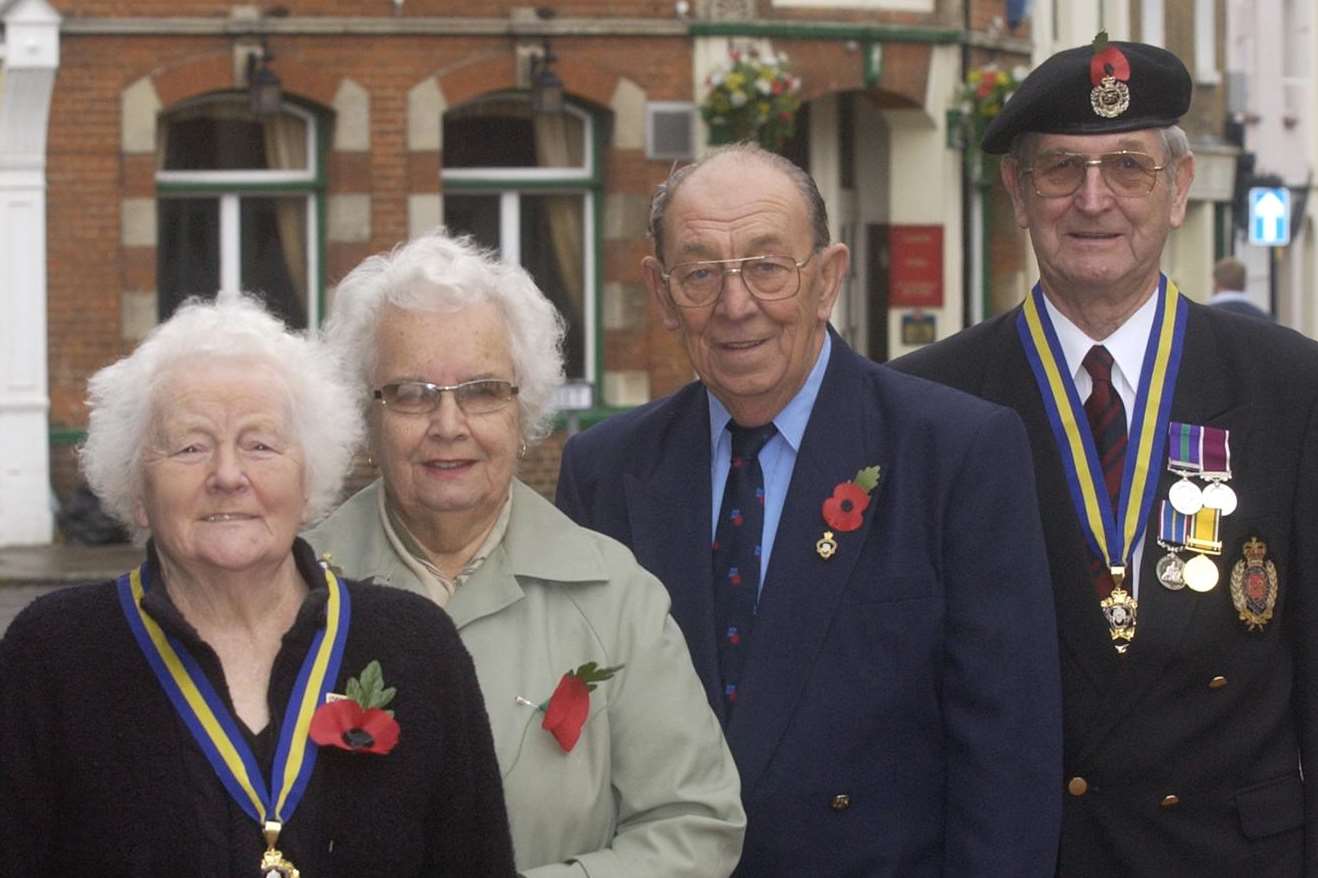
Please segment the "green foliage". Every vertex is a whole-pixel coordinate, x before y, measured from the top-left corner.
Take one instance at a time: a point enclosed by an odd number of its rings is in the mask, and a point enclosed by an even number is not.
[[[743,52],[735,49],[730,52],[728,67],[714,72],[706,80],[709,91],[701,105],[702,118],[710,126],[712,143],[754,140],[767,149],[777,151],[795,132],[796,114],[800,106],[801,79],[790,72],[786,54],[762,54],[753,48]]]

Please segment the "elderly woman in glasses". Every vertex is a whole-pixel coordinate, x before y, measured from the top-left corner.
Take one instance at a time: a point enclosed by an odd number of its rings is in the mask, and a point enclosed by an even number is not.
[[[334,504],[361,430],[349,385],[320,343],[288,332],[253,299],[222,293],[216,304],[187,303],[126,358],[98,372],[90,384],[90,425],[81,460],[90,484],[112,513],[147,539],[145,563],[113,582],[68,589],[40,599],[15,618],[0,645],[0,876],[205,876],[450,875],[511,876],[514,864],[491,735],[472,663],[448,617],[419,596],[352,583],[323,568],[296,532]]]
[[[563,375],[563,320],[525,272],[478,250],[471,242],[437,233],[363,262],[339,284],[327,333],[332,344],[356,365],[372,454],[382,474],[307,536],[327,561],[347,574],[418,592],[446,608],[474,659],[491,718],[519,871],[530,878],[661,878],[729,875],[738,861],[744,828],[737,773],[669,609],[667,592],[619,543],[574,524],[514,476],[519,459],[549,429],[552,396]]]

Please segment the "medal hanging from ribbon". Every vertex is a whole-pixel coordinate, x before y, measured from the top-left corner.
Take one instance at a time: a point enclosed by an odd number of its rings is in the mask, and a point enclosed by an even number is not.
[[[1205,507],[1217,510],[1224,516],[1228,516],[1236,509],[1238,500],[1234,491],[1227,483],[1231,477],[1229,433],[1227,429],[1172,422],[1168,426],[1168,469],[1181,478],[1169,489],[1169,499],[1175,510],[1185,515],[1193,515]],[[1191,477],[1198,477],[1207,483],[1203,488],[1191,481]]]
[[[151,586],[147,564],[120,577],[117,584],[120,604],[135,638],[161,686],[231,797],[261,828],[267,847],[259,866],[261,878],[297,878],[298,870],[275,848],[280,830],[298,805],[312,773],[318,748],[309,738],[310,720],[337,678],[350,621],[350,596],[332,572],[324,570],[328,594],[324,626],[317,631],[300,669],[284,713],[269,781],[262,777],[258,764],[233,716],[186,647],[161,629],[141,606],[142,595]]]
[[[1114,588],[1101,604],[1116,651],[1124,653],[1135,636],[1137,602],[1123,586],[1133,549],[1143,535],[1153,503],[1156,484],[1154,461],[1161,460],[1184,337],[1187,308],[1175,285],[1162,275],[1156,295],[1156,308],[1134,404],[1129,443],[1116,509],[1110,500],[1091,431],[1045,305],[1042,287],[1038,283],[1027,297],[1016,325],[1054,434],[1072,500],[1090,547],[1111,571]]]
[[[1179,590],[1187,586],[1198,592],[1209,592],[1218,583],[1219,573],[1216,564],[1206,556],[1221,554],[1219,535],[1221,514],[1219,510],[1204,506],[1192,515],[1181,513],[1168,501],[1163,501],[1160,508],[1158,544],[1169,552],[1157,562],[1156,569],[1158,580],[1170,590]],[[1198,553],[1187,562],[1182,560],[1178,553],[1180,549],[1187,549]]]

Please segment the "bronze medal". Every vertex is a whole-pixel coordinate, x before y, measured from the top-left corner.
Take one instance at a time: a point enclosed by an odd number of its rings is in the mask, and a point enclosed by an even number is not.
[[[1240,620],[1246,623],[1247,629],[1251,631],[1261,631],[1272,618],[1278,593],[1278,578],[1276,568],[1272,561],[1266,558],[1267,545],[1254,536],[1244,544],[1242,557],[1233,567],[1230,583],[1232,599]]]

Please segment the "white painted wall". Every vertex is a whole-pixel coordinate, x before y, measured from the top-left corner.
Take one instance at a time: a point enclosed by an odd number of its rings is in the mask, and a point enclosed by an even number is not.
[[[58,14],[43,0],[19,0],[5,12],[4,76],[0,83],[0,364],[0,546],[50,543],[54,534],[50,505],[46,293],[45,151],[50,101],[58,62]]]

